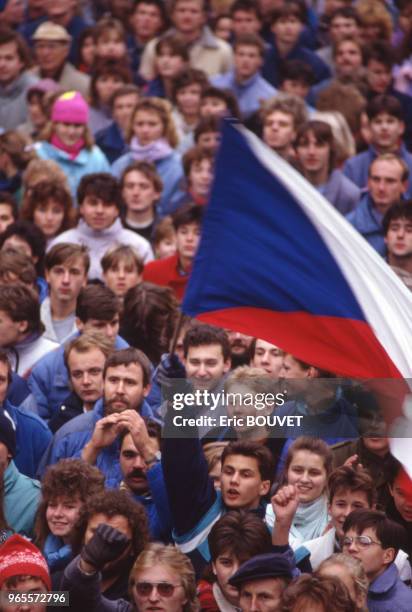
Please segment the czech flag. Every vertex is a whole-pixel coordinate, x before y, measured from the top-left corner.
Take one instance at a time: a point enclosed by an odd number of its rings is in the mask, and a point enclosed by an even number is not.
[[[306,362],[344,377],[389,379],[412,377],[412,295],[388,265],[341,215],[292,167],[267,147],[261,140],[241,126],[226,121],[223,130],[222,144],[216,160],[215,180],[205,217],[201,241],[183,303],[183,312],[205,322],[265,339]]]

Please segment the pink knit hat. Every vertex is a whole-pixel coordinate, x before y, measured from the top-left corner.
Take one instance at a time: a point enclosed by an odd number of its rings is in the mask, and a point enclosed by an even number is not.
[[[58,97],[53,106],[51,115],[51,119],[53,122],[57,122],[81,124],[87,124],[89,117],[89,109],[88,105],[80,93],[75,91],[68,91]]]

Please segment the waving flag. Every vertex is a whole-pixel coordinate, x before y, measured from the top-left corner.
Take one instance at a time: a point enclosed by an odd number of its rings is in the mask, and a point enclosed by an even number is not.
[[[216,165],[216,176],[204,223],[201,242],[183,304],[183,312],[206,322],[232,329],[267,340],[306,362],[346,377],[375,378],[412,377],[412,295],[386,263],[339,213],[294,169],[245,128],[226,123]]]

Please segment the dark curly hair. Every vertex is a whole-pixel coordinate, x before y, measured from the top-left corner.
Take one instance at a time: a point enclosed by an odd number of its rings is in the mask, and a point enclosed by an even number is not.
[[[79,554],[84,543],[84,539],[88,523],[91,517],[100,513],[110,518],[119,515],[124,516],[127,520],[130,526],[132,534],[132,545],[131,556],[135,559],[140,553],[149,541],[149,530],[146,512],[142,504],[134,501],[128,492],[116,490],[106,490],[91,498],[87,501],[80,514],[79,521],[71,542],[74,556]]]
[[[46,517],[46,513],[48,505],[51,501],[60,497],[75,498],[78,496],[84,504],[92,496],[104,491],[104,476],[99,469],[79,459],[62,459],[56,464],[48,467],[43,478],[41,491],[42,497],[36,516],[35,526],[34,530],[36,545],[42,550],[45,541],[50,532]]]

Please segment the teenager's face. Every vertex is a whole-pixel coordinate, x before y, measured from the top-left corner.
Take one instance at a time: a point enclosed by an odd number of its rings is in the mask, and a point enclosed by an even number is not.
[[[353,529],[348,530],[344,535],[354,539],[350,545],[343,544],[343,552],[352,556],[360,560],[370,582],[380,575],[393,560],[395,555],[394,548],[383,549],[377,538],[374,528],[367,528],[360,535]],[[363,545],[356,541],[357,535],[369,536],[373,542],[369,545]]]
[[[214,116],[221,117],[227,114],[228,108],[226,102],[220,98],[213,96],[206,96],[201,99],[200,105],[200,113],[202,117],[210,116]]]
[[[377,60],[372,59],[368,61],[366,74],[367,82],[370,88],[374,93],[379,94],[385,94],[390,85],[392,80],[392,74],[390,69],[386,66]]]
[[[297,157],[303,168],[307,173],[314,173],[327,170],[329,166],[330,154],[330,145],[327,143],[319,141],[315,136],[313,132],[308,132],[296,147]]]
[[[232,605],[237,606],[239,602],[239,592],[237,588],[230,585],[228,581],[239,568],[241,564],[235,555],[230,551],[225,551],[218,555],[218,556],[212,564],[213,572],[215,575],[219,586],[225,597]]]
[[[43,232],[46,238],[49,239],[55,236],[59,231],[63,222],[64,216],[64,208],[62,204],[55,200],[50,200],[38,203],[33,214],[33,221]]]
[[[205,132],[200,134],[198,138],[198,146],[208,151],[214,152],[218,149],[220,142],[221,137],[219,132]]]
[[[111,320],[89,319],[83,324],[79,319],[76,319],[76,323],[78,328],[81,333],[89,331],[96,331],[105,335],[108,340],[114,343],[119,330],[119,316],[117,313]]]
[[[79,352],[74,349],[70,351],[68,359],[68,365],[71,387],[84,403],[93,404],[103,395],[103,371],[106,358],[102,351],[96,347],[91,347],[85,352]]]
[[[359,31],[356,21],[352,18],[338,15],[331,21],[329,32],[332,40],[336,41],[344,36],[357,36]]]
[[[96,231],[101,231],[111,226],[119,215],[119,211],[116,205],[112,202],[104,202],[102,199],[92,195],[87,195],[79,206],[79,211],[87,225],[92,229]]]
[[[158,259],[163,259],[171,256],[176,253],[176,239],[174,235],[172,236],[163,238],[155,247],[155,254]]]
[[[201,231],[198,223],[192,222],[180,226],[176,231],[176,235],[177,251],[180,256],[189,259],[193,259],[196,253],[200,241]]]
[[[221,344],[210,344],[208,345],[193,346],[189,347],[187,355],[184,360],[185,367],[187,376],[191,381],[195,388],[201,390],[207,390],[213,388],[222,377],[230,368],[230,360],[225,361],[223,354]]]
[[[371,119],[369,123],[372,144],[386,150],[395,150],[399,145],[405,129],[404,123],[394,116],[384,112]]]
[[[133,14],[130,18],[130,23],[137,37],[143,41],[146,41],[151,39],[158,35],[162,27],[163,21],[159,8],[154,5],[143,2],[138,4]]]
[[[5,231],[6,228],[14,222],[12,207],[7,203],[0,203],[0,234]]]
[[[285,79],[282,84],[281,90],[285,92],[302,98],[306,98],[310,88],[310,86],[303,81],[295,79]]]
[[[46,270],[45,276],[50,288],[50,293],[53,299],[61,303],[76,300],[81,290],[87,283],[87,275],[82,257],[76,257],[61,264],[57,264],[48,270]]]
[[[278,19],[272,26],[272,31],[275,35],[276,41],[280,44],[291,46],[294,46],[297,41],[302,30],[303,26],[302,22],[295,16],[290,16]]]
[[[138,110],[133,119],[133,132],[142,146],[147,145],[163,137],[164,135],[164,125],[158,113],[150,110]]]
[[[134,287],[141,282],[142,277],[137,268],[136,264],[132,261],[120,261],[105,271],[103,275],[105,283],[118,297],[123,298],[129,289]]]
[[[72,532],[78,520],[81,507],[84,504],[78,496],[73,498],[62,496],[60,496],[48,502],[46,512],[46,520],[51,533],[55,536],[61,538],[67,538]]]
[[[224,503],[230,509],[250,509],[257,508],[260,502],[260,498],[268,493],[270,486],[270,480],[263,481],[259,471],[257,458],[240,455],[229,455],[225,460],[222,466],[221,479],[221,490]]]
[[[119,60],[123,59],[126,55],[127,49],[125,42],[116,32],[111,32],[102,37],[96,42],[96,46],[95,51],[97,57],[106,59]]]
[[[216,27],[214,32],[217,37],[228,42],[230,41],[233,29],[232,26],[233,21],[232,21],[231,17],[227,16],[228,17],[221,17]]]
[[[3,348],[10,347],[17,343],[21,337],[21,334],[27,330],[27,321],[13,321],[8,314],[4,311],[0,309],[0,347]]]
[[[211,185],[213,178],[213,172],[212,161],[207,158],[201,159],[203,160],[193,162],[190,169],[189,178],[189,182],[191,190],[194,194],[203,197],[207,197],[210,191]]]
[[[62,141],[64,145],[68,146],[72,146],[84,137],[85,129],[84,124],[67,123],[59,122],[55,122],[54,125],[54,131],[57,137]]]
[[[274,378],[278,378],[283,362],[283,352],[278,347],[263,340],[257,338],[256,342],[254,355],[251,365],[263,369]]]
[[[236,75],[239,79],[245,80],[250,78],[260,70],[263,61],[259,50],[256,46],[250,45],[238,45],[235,50],[234,57],[234,63]]]
[[[412,496],[404,482],[397,476],[392,486],[390,486],[390,492],[393,498],[394,503],[398,511],[404,520],[408,522],[408,523],[412,523]]]
[[[13,41],[0,45],[0,84],[6,85],[17,79],[24,67],[23,63],[19,56],[16,42]]]
[[[113,112],[112,112],[114,121],[116,121],[123,131],[126,131],[129,125],[133,112],[133,110],[137,103],[139,99],[139,93],[131,93],[124,95],[119,95],[115,100],[113,106]]]
[[[235,11],[233,15],[232,22],[232,28],[236,38],[241,34],[258,34],[261,28],[261,23],[254,11],[249,11],[240,9]]]
[[[293,117],[291,114],[280,111],[274,111],[265,118],[263,130],[263,140],[268,146],[276,150],[289,147],[293,142],[296,136]]]
[[[81,51],[81,57],[82,61],[86,66],[91,67],[93,64],[95,57],[95,51],[96,49],[93,36],[87,36],[84,40],[82,44]]]
[[[324,459],[319,455],[306,450],[299,450],[294,453],[290,464],[287,471],[287,484],[296,486],[298,493],[300,502],[311,502],[318,498],[324,493],[327,483],[327,475],[324,463]]]
[[[47,589],[46,586],[40,578],[29,576],[22,576],[16,585],[11,586],[7,586],[7,583],[4,583],[1,588],[1,591],[7,591],[19,593],[36,594],[47,593]],[[15,604],[10,604],[2,607],[2,612],[28,612],[46,612],[47,607],[46,604],[27,604],[17,603]],[[6,593],[2,594],[6,597]]]
[[[160,197],[160,193],[156,188],[152,180],[138,170],[134,170],[127,173],[124,179],[123,184],[122,195],[128,211],[135,212],[144,212],[154,207],[156,202]]]
[[[160,76],[164,78],[173,78],[185,67],[186,63],[184,59],[180,55],[176,54],[168,47],[164,46],[156,57],[156,62],[157,70]]]
[[[123,77],[115,75],[107,74],[108,75],[103,75],[97,78],[96,85],[96,89],[100,103],[104,105],[108,105],[112,96],[118,89],[124,85]]]
[[[331,517],[334,528],[335,527],[337,535],[339,539],[343,537],[343,524],[346,518],[353,510],[365,508],[366,509],[370,508],[370,504],[367,496],[364,491],[352,491],[349,489],[342,489],[337,490],[329,506],[329,513]]]
[[[184,114],[191,115],[195,115],[199,114],[200,110],[200,103],[201,93],[202,89],[200,83],[192,83],[192,84],[182,88],[177,92],[176,97],[177,105],[180,111]]]
[[[385,239],[385,242],[387,247],[388,253],[397,257],[406,258],[410,258],[412,255],[412,219],[402,218],[391,220]]]

